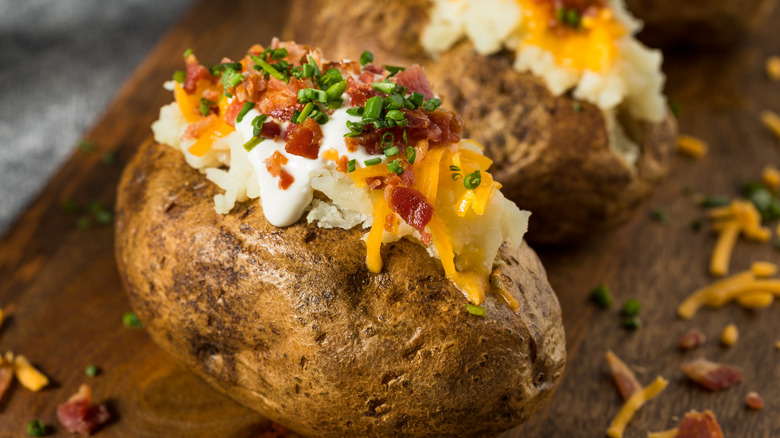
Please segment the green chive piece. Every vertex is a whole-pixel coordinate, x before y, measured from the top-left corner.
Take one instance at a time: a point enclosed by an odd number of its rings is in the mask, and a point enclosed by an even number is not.
[[[575,112],[581,112],[583,108],[581,103],[577,101],[576,101],[572,103],[572,107]]]
[[[403,71],[407,68],[404,67],[387,65],[384,68],[391,74],[387,77],[391,77],[393,76],[399,72]]]
[[[746,184],[743,188],[743,194],[747,200],[752,202],[761,215],[763,223],[780,218],[780,201],[764,186],[761,184],[752,182]]]
[[[187,48],[183,54],[183,57],[186,58],[193,53],[193,50],[190,48]]]
[[[403,169],[400,164],[399,160],[396,159],[388,163],[387,166],[389,171],[400,175],[401,174],[403,173]],[[397,152],[397,147],[396,150]]]
[[[398,122],[404,120],[405,120],[404,113],[399,110],[395,110],[395,109],[387,112],[386,117],[386,119],[390,119],[395,121]]]
[[[141,328],[143,327],[142,323],[135,312],[130,311],[123,314],[123,325],[127,328]]]
[[[173,76],[173,80],[181,84],[185,81],[186,77],[186,72],[181,70],[178,70],[174,72]]]
[[[701,208],[708,208],[724,206],[728,205],[730,203],[730,199],[728,197],[715,195],[716,196],[705,196],[700,203]]]
[[[343,103],[343,99],[341,98],[336,99],[338,100],[333,100],[328,102],[326,105],[327,109],[331,109],[333,110],[341,108],[341,107]]]
[[[244,76],[241,74],[236,73],[232,73],[228,78],[225,84],[229,87],[234,87],[236,86],[244,80]]]
[[[298,116],[296,120],[296,123],[300,124],[301,123],[307,118],[308,118],[314,109],[316,105],[312,102],[310,102],[305,105],[303,109]]]
[[[90,377],[95,377],[99,374],[100,370],[94,365],[89,364],[85,369],[85,374]]]
[[[329,117],[323,112],[318,110],[314,110],[310,116],[313,119],[319,124],[322,125],[328,122],[329,121]]]
[[[482,306],[470,304],[466,304],[466,308],[469,313],[473,315],[481,317],[485,317],[486,315],[486,309]]]
[[[314,74],[314,68],[309,64],[304,64],[302,67],[302,77],[306,78],[307,77],[312,77]]]
[[[84,140],[80,142],[78,146],[81,151],[86,152],[93,152],[96,150],[97,146],[95,142],[88,140]]]
[[[328,101],[332,101],[339,100],[339,107],[341,103],[341,98],[346,89],[347,85],[346,81],[342,80],[332,85],[328,88],[326,92]]]
[[[356,161],[357,160],[353,159],[347,162],[347,172],[350,173],[356,170]]]
[[[415,109],[423,105],[424,99],[424,95],[420,93],[416,92],[412,92],[408,99],[414,106],[415,107],[410,109]]]
[[[200,111],[202,115],[207,116],[211,111],[211,107],[217,104],[215,102],[205,98],[201,98],[200,101]]]
[[[625,301],[621,310],[621,313],[623,316],[630,317],[638,315],[640,310],[640,302],[635,299],[629,299]]]
[[[353,107],[346,110],[347,115],[348,114],[354,116],[362,116],[364,109],[363,107]]]
[[[691,227],[693,231],[700,231],[703,226],[703,220],[701,219],[696,219],[691,223]]]
[[[407,146],[406,151],[407,160],[408,160],[410,164],[414,164],[414,163],[416,159],[416,151],[413,147],[409,146]]]
[[[102,205],[99,201],[93,200],[88,205],[88,209],[90,213],[96,214],[104,210],[104,209]]]
[[[89,218],[90,217],[82,216],[77,219],[76,223],[76,227],[79,229],[85,229],[89,227],[91,222]]]
[[[63,212],[70,214],[76,213],[78,210],[78,205],[75,200],[70,199],[69,200],[65,200],[61,205]]]
[[[408,131],[404,130],[402,136],[402,137],[404,144],[408,144],[407,137],[407,132]]]
[[[265,61],[254,55],[250,55],[250,58],[254,61],[256,65],[255,67],[259,67],[263,70],[268,73],[275,78],[288,83],[288,79],[284,75],[269,64]]]
[[[111,165],[115,164],[116,160],[116,153],[112,151],[106,151],[101,157],[101,162],[106,165]]]
[[[329,87],[339,82],[343,81],[343,78],[339,70],[335,68],[330,68],[323,74],[318,83],[322,89]]]
[[[391,95],[384,98],[383,107],[387,110],[398,110],[404,107],[404,100],[401,96],[397,95]]]
[[[251,124],[253,128],[253,137],[259,137],[262,131],[263,124],[264,124],[267,118],[267,115],[263,114],[257,116],[253,119]]]
[[[255,104],[254,102],[248,101],[242,106],[242,107],[238,114],[236,121],[236,123],[240,123],[243,119],[246,114],[252,109],[254,108]]]
[[[366,101],[365,108],[362,116],[362,120],[371,120],[376,119],[380,116],[383,102],[383,98],[379,96],[373,96]]]
[[[613,301],[612,293],[607,285],[602,284],[596,287],[591,293],[591,299],[596,302],[597,305],[603,309],[607,309],[612,305]]]
[[[395,138],[395,135],[391,132],[388,131],[383,134],[381,140],[381,147],[384,149],[388,148],[392,146]]]
[[[234,73],[241,70],[244,66],[239,62],[232,62],[230,63],[223,63],[210,67],[210,71],[215,77],[217,72],[226,72],[231,71]]]
[[[397,146],[393,146],[384,150],[384,153],[386,157],[391,157],[398,154],[399,152],[399,150]]]
[[[578,28],[580,23],[581,19],[581,18],[578,12],[574,9],[569,9],[566,14],[566,21],[569,26],[573,28]]]
[[[265,140],[264,138],[258,137],[253,137],[243,145],[243,147],[247,152],[251,152],[252,148],[253,149],[259,144]]]
[[[98,223],[102,225],[107,225],[112,223],[114,219],[114,216],[112,212],[103,210],[105,211],[96,212],[95,217],[95,218]]]
[[[325,91],[312,88],[306,88],[298,91],[297,96],[299,103],[305,103],[313,101],[324,102],[328,101],[327,95]]]
[[[652,218],[659,223],[663,225],[667,225],[670,221],[668,213],[664,207],[656,207],[651,213]]]
[[[378,157],[373,158],[368,160],[363,161],[365,166],[370,166],[375,165],[381,163],[382,159]]]
[[[373,89],[382,93],[391,94],[395,92],[398,86],[396,84],[386,80],[382,81],[371,84]]]
[[[449,168],[452,171],[457,172],[461,170],[460,167],[459,167],[455,165],[450,165]]]
[[[556,20],[561,23],[563,23],[565,19],[565,9],[561,7],[562,8],[557,8],[555,12],[556,14]]]
[[[317,64],[312,56],[309,56],[309,60],[308,64],[310,65],[313,70],[312,77],[315,78],[320,78],[322,74]]]
[[[679,118],[682,113],[682,104],[677,100],[673,98],[669,98],[668,101],[668,105],[670,110],[674,116]]]
[[[477,170],[468,174],[464,179],[464,185],[467,189],[472,190],[477,188],[481,183],[481,174],[480,170]]]
[[[631,316],[629,317],[624,317],[622,320],[622,324],[624,328],[631,330],[635,330],[639,329],[642,325],[640,318],[637,316]]]
[[[451,178],[455,181],[457,181],[463,178],[461,174],[459,173],[453,173],[451,176]]]
[[[365,65],[366,65],[373,62],[374,56],[372,52],[368,51],[364,51],[360,56],[359,60],[361,67],[365,67]]]
[[[42,437],[46,435],[46,426],[42,421],[38,419],[34,419],[28,423],[27,428],[27,432],[28,436]]]
[[[422,103],[422,107],[424,111],[428,111],[428,112],[436,110],[441,104],[441,100],[437,98],[431,98]]]

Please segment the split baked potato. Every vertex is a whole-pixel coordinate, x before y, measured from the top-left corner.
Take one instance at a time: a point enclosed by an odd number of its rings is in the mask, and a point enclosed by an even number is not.
[[[258,200],[244,201],[226,216],[214,212],[213,197],[222,191],[187,164],[179,150],[150,141],[144,144],[124,171],[117,191],[116,254],[121,277],[134,307],[154,341],[211,384],[234,399],[307,436],[488,436],[522,423],[549,398],[561,376],[566,356],[560,307],[538,258],[528,246],[501,246],[499,264],[490,277],[491,284],[508,292],[520,305],[516,313],[490,294],[484,304],[486,317],[479,317],[466,312],[464,295],[445,276],[421,244],[405,239],[382,246],[385,269],[376,275],[366,268],[363,230],[324,229],[304,221],[279,229],[269,223]]]
[[[448,108],[452,108],[463,117],[466,135],[485,146],[485,154],[494,160],[492,172],[507,197],[533,213],[526,238],[533,243],[552,244],[568,243],[601,235],[632,217],[651,190],[668,172],[676,138],[676,122],[669,114],[656,123],[638,119],[622,106],[609,113],[590,103],[574,99],[570,93],[554,95],[543,80],[530,73],[519,73],[513,69],[513,54],[505,50],[489,56],[481,55],[469,39],[462,39],[434,57],[422,47],[421,38],[428,23],[432,6],[428,0],[398,0],[383,3],[381,7],[370,1],[324,0],[293,2],[285,37],[304,43],[315,41],[334,56],[349,57],[365,49],[373,52],[377,65],[418,63],[422,65]]]

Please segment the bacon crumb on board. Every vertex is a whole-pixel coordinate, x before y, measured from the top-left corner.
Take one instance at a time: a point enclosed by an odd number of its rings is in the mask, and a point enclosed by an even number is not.
[[[713,412],[709,410],[700,413],[695,411],[688,412],[682,420],[680,424],[676,438],[724,438],[722,430]]]
[[[618,390],[620,393],[623,400],[627,400],[636,392],[641,390],[642,388],[635,375],[631,369],[611,351],[606,352],[606,359],[613,377]]]
[[[691,350],[699,347],[706,341],[706,337],[704,333],[697,329],[691,329],[683,334],[678,341],[678,345],[681,350]]]
[[[104,404],[96,405],[91,405],[92,393],[91,389],[87,384],[82,384],[79,388],[78,392],[72,395],[65,403],[58,406],[57,411],[57,417],[60,423],[71,433],[78,433],[84,435],[89,435],[109,420],[110,416],[107,409]]]
[[[741,368],[735,366],[716,363],[707,360],[703,358],[699,358],[692,361],[684,363],[681,368],[690,379],[713,391],[718,391],[726,389],[741,381],[743,376],[743,372]]]
[[[764,401],[762,397],[757,393],[751,390],[746,396],[745,401],[748,408],[755,410],[762,410],[764,407]]]

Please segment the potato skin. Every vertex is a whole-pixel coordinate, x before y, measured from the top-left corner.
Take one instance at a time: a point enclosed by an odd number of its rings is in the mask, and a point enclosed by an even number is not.
[[[618,117],[623,129],[643,150],[634,168],[610,149],[610,132],[603,112],[595,106],[582,101],[580,111],[575,109],[575,100],[565,95],[557,97],[551,94],[542,80],[530,74],[517,73],[512,67],[513,56],[507,52],[485,57],[476,52],[470,42],[462,41],[433,60],[420,45],[419,37],[427,22],[429,3],[425,0],[398,0],[386,3],[380,8],[370,1],[320,0],[296,0],[291,8],[292,12],[285,29],[285,39],[293,39],[305,44],[314,43],[335,59],[356,58],[364,50],[373,51],[377,64],[406,65],[417,63],[423,66],[436,92],[443,96],[444,106],[452,109],[462,117],[465,125],[464,135],[484,145],[486,155],[495,161],[490,173],[505,186],[501,190],[522,208],[532,211],[527,239],[533,243],[548,244],[570,243],[600,236],[631,218],[656,183],[668,173],[676,136],[676,123],[672,116],[657,124],[635,121],[623,114]]]
[[[483,436],[503,431],[525,421],[552,394],[564,370],[565,343],[560,306],[538,258],[525,243],[519,248],[501,247],[504,265],[494,271],[490,282],[502,286],[521,303],[517,315],[490,295],[486,303],[487,317],[481,318],[467,313],[463,295],[446,279],[421,245],[404,239],[381,247],[385,266],[379,275],[366,270],[363,230],[322,229],[302,221],[285,228],[275,228],[266,221],[258,201],[244,202],[227,216],[215,213],[211,199],[219,189],[185,163],[180,151],[148,141],[124,170],[117,195],[116,250],[119,272],[136,311],[155,342],[196,373],[232,398],[307,436]]]

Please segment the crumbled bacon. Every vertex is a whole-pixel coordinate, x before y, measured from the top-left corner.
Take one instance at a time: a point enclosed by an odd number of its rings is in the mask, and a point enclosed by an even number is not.
[[[393,189],[390,196],[390,207],[396,213],[408,224],[423,234],[425,227],[431,219],[434,211],[433,207],[422,193],[412,188],[400,186]]]
[[[205,131],[208,127],[212,125],[217,117],[215,114],[209,114],[208,116],[188,125],[182,137],[184,139],[195,139],[200,137]]]
[[[700,330],[696,329],[691,329],[683,334],[680,338],[678,342],[679,348],[682,350],[690,350],[698,347],[702,345],[706,340],[706,336]]]
[[[723,433],[721,428],[718,423],[716,418],[712,411],[708,410],[700,413],[695,411],[688,412],[682,420],[680,424],[676,438],[723,438]]]
[[[705,387],[713,391],[717,391],[729,388],[742,380],[743,373],[741,368],[735,366],[716,363],[702,358],[697,359],[683,364],[682,369],[689,378],[699,383]]]
[[[293,124],[289,125],[285,134],[285,150],[289,153],[312,159],[316,159],[319,155],[320,143],[323,135],[319,124],[309,117],[302,124]]]
[[[198,83],[201,79],[214,80],[208,69],[200,65],[194,55],[189,55],[186,61],[186,75],[183,87],[183,89],[189,94],[195,93]]]
[[[266,168],[270,175],[274,177],[279,177],[282,170],[282,166],[288,163],[288,159],[278,151],[275,151],[269,158],[265,160]]]
[[[606,359],[615,382],[623,400],[626,400],[632,396],[635,392],[640,391],[642,387],[632,370],[612,352],[608,351],[606,355]]]
[[[260,99],[257,100],[257,110],[262,114],[266,114],[281,120],[290,120],[291,116],[295,109],[301,107],[298,102],[297,94],[300,89],[306,88],[305,82],[299,79],[293,78],[287,83],[272,77],[267,81],[267,88]]]
[[[0,357],[0,400],[2,400],[2,397],[9,387],[13,378],[14,372],[12,363],[4,360]]]
[[[341,172],[346,173],[348,172],[348,165],[349,161],[347,155],[343,155],[339,157],[337,164],[337,170]]]
[[[246,102],[237,98],[232,101],[232,102],[228,107],[222,119],[230,126],[234,126],[238,115],[241,110]]]
[[[419,65],[415,64],[406,69],[397,73],[395,76],[397,85],[406,86],[409,92],[417,92],[423,95],[427,100],[435,97],[430,84],[422,69]]]
[[[345,92],[347,96],[349,96],[351,107],[359,106],[363,106],[370,97],[382,95],[379,91],[373,89],[371,85],[360,81],[357,81],[351,76],[346,79],[347,83],[347,87]]]
[[[752,391],[747,394],[746,399],[746,404],[750,409],[757,410],[762,410],[764,407],[764,401],[762,397],[757,393]]]
[[[244,101],[249,100],[254,102],[259,101],[262,97],[263,93],[266,89],[268,84],[263,74],[253,68],[248,69],[244,79],[240,84],[235,87],[234,93],[237,99]]]
[[[78,392],[71,396],[66,403],[59,405],[57,409],[57,416],[60,423],[71,433],[78,433],[84,435],[89,435],[108,421],[110,417],[105,405],[90,405],[92,396],[91,388],[87,385],[82,384],[79,388]]]
[[[404,150],[406,146],[403,140],[403,133],[406,132],[407,144],[415,144],[425,139],[431,145],[442,145],[460,142],[460,135],[463,126],[460,118],[451,111],[439,111],[425,112],[419,109],[413,111],[402,109],[407,122],[407,126],[376,130],[371,127],[368,132],[363,133],[353,138],[356,143],[363,146],[369,154],[378,154],[382,152],[380,143],[383,135],[387,132],[391,132],[394,136],[393,144]],[[349,142],[347,147],[351,147]]]
[[[280,125],[274,122],[265,122],[262,126],[260,134],[260,137],[270,139],[275,139],[281,136],[281,129]]]

